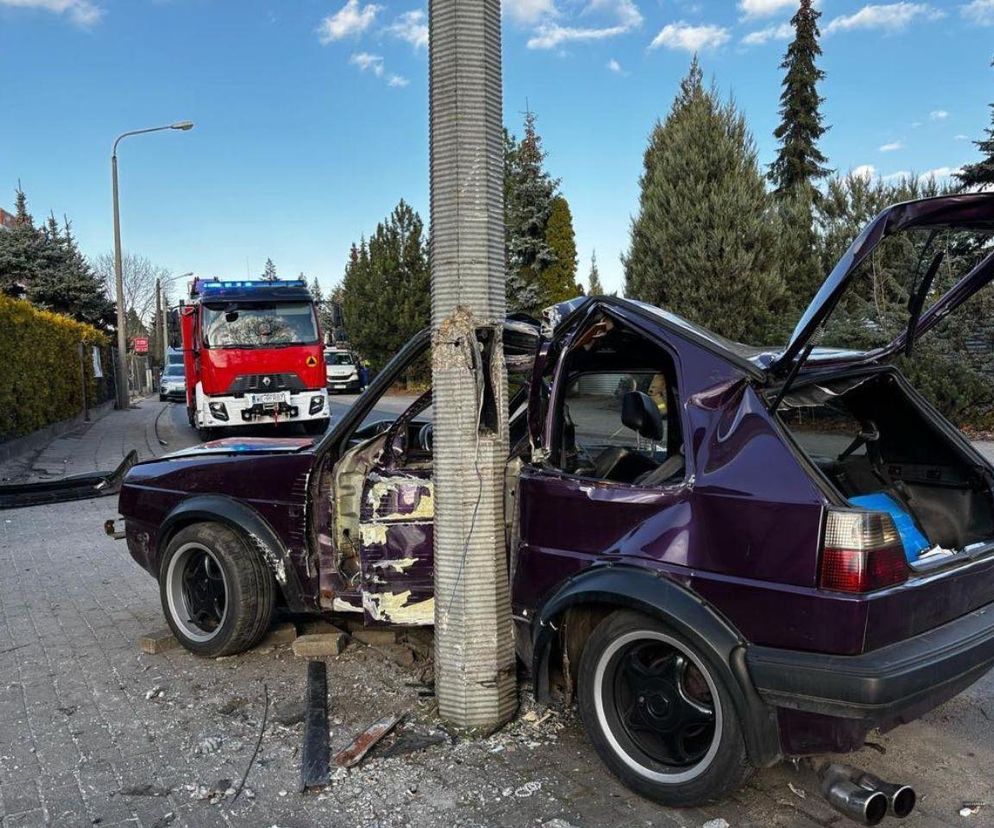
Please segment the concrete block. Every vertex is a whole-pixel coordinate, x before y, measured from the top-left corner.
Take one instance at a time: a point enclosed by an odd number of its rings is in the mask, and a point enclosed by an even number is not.
[[[154,655],[161,653],[168,650],[177,648],[181,646],[179,641],[174,637],[169,627],[143,634],[138,641],[141,651],[147,654]]]
[[[295,655],[299,657],[310,658],[316,658],[339,655],[346,646],[348,637],[345,633],[339,631],[335,633],[302,635],[293,642],[292,648]]]

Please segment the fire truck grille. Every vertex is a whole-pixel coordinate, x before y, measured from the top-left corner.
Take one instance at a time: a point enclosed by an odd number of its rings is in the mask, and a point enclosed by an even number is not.
[[[292,392],[306,391],[306,387],[297,374],[293,373],[273,373],[271,374],[243,375],[236,377],[229,387],[228,392],[234,394],[275,392],[288,390]]]

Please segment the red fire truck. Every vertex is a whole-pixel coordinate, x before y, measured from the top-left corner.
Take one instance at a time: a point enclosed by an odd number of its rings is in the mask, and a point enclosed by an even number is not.
[[[181,304],[171,319],[171,336],[183,350],[188,418],[203,440],[213,439],[219,429],[236,426],[300,422],[308,433],[315,434],[325,431],[330,417],[321,334],[313,299],[304,280],[245,281],[197,280],[190,282],[189,301]]]

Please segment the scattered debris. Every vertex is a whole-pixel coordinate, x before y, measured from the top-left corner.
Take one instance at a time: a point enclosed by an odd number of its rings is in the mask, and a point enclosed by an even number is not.
[[[161,686],[155,686],[151,689],[145,693],[145,700],[152,700],[163,697],[165,692]]]
[[[402,716],[391,714],[383,717],[370,725],[353,739],[351,743],[336,754],[333,760],[337,766],[343,768],[350,768],[360,763],[370,749],[393,729],[400,720]]]
[[[66,717],[71,716],[77,711],[78,707],[77,705],[68,705],[70,706],[58,707],[56,709],[57,711],[64,714]]]
[[[554,818],[543,823],[541,828],[576,828],[576,826],[561,818]]]
[[[204,738],[199,741],[194,751],[195,755],[208,755],[217,752],[221,747],[224,740],[222,736],[218,735],[212,735]]]
[[[542,783],[537,781],[530,781],[521,786],[514,791],[515,798],[528,798],[542,789]]]
[[[260,729],[254,750],[244,773],[234,794],[232,802],[236,801],[243,790],[246,780],[258,754],[266,727],[269,705],[268,685],[264,684],[264,706],[262,719]],[[246,793],[249,799],[254,799],[254,793],[246,789]]]
[[[174,812],[168,812],[152,823],[151,828],[165,828],[176,820],[176,816]]]
[[[239,696],[233,696],[219,708],[218,712],[223,715],[230,716],[248,703],[246,698]]]
[[[806,798],[806,791],[790,782],[787,783],[791,791],[797,796],[802,799]]]
[[[307,698],[302,755],[300,792],[323,787],[328,784],[329,766],[328,760],[329,742],[327,708],[327,669],[324,661],[312,661],[308,663],[307,684]]]
[[[963,802],[958,814],[962,817],[970,817],[978,813],[984,803],[978,802]]]
[[[722,818],[718,818],[707,821],[703,824],[702,828],[729,828],[730,824],[726,820]]]

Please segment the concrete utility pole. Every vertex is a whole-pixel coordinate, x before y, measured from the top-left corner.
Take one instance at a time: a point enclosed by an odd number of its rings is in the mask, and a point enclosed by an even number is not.
[[[177,130],[186,131],[192,129],[194,124],[188,120],[169,125],[126,132],[118,136],[113,143],[111,162],[112,170],[113,221],[115,250],[115,285],[117,312],[117,347],[118,353],[116,382],[117,388],[117,408],[123,410],[129,407],[126,322],[126,314],[123,279],[118,182],[117,147],[122,139],[131,136],[167,130]]]
[[[506,311],[504,261],[501,35],[500,0],[429,0],[432,293],[435,523],[435,621],[436,689],[441,717],[457,727],[480,732],[495,730],[511,718],[517,704],[515,666],[503,519],[503,480],[508,451],[506,371],[502,351],[502,325]]]

